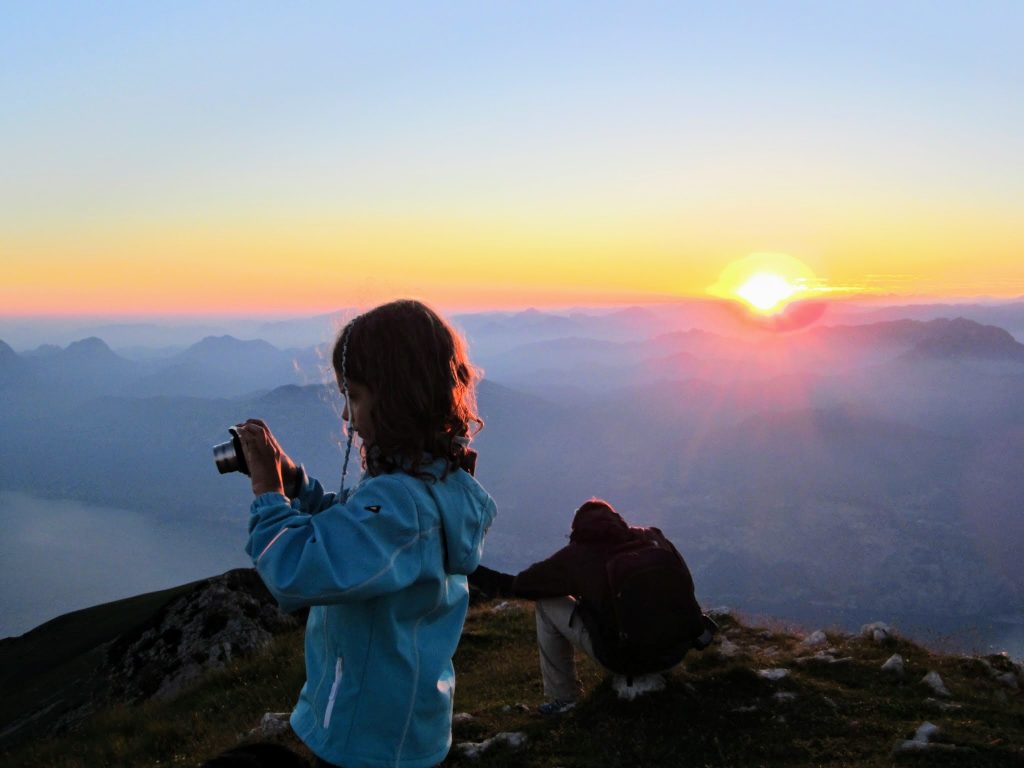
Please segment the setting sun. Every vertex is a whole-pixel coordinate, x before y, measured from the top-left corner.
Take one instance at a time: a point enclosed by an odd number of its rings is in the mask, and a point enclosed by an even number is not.
[[[780,275],[769,273],[759,272],[748,278],[740,287],[735,290],[736,295],[757,310],[764,312],[770,312],[784,306],[785,302],[798,292],[799,288],[793,285]]]
[[[741,302],[759,314],[768,315],[780,312],[793,302],[819,297],[825,292],[830,291],[808,266],[798,259],[784,253],[758,252],[730,263],[721,273],[716,283],[708,288],[709,293],[720,298]]]

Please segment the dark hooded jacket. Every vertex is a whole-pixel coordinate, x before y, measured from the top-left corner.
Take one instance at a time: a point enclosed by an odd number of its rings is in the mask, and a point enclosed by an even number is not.
[[[546,559],[535,563],[514,577],[510,591],[513,596],[532,599],[573,595],[579,602],[576,616],[584,622],[598,660],[613,670],[619,666],[616,659],[617,640],[606,566],[610,555],[623,544],[638,538],[652,539],[678,555],[678,551],[657,528],[630,527],[606,501],[592,500],[580,507],[574,516],[569,544]],[[705,629],[700,608],[693,593],[692,582],[687,601],[692,606],[687,612],[693,623],[692,637],[697,638]]]

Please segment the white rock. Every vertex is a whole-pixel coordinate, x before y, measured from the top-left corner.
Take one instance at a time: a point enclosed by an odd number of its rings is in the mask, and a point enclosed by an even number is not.
[[[755,704],[737,707],[731,710],[733,713],[742,714],[751,713],[759,711],[760,707]]]
[[[962,705],[955,703],[942,701],[928,696],[924,701],[925,704],[945,712],[956,711],[962,709]]]
[[[799,664],[803,665],[811,663],[836,664],[847,664],[853,661],[853,657],[842,657],[838,658],[834,656],[834,651],[828,650],[818,652],[813,656],[798,657],[795,661]]]
[[[893,654],[881,667],[881,671],[901,677],[905,674],[905,663],[903,657],[899,654]]]
[[[262,717],[258,726],[250,731],[250,735],[265,738],[275,737],[287,732],[290,728],[290,712],[267,712]]]
[[[276,632],[296,626],[295,619],[282,613],[262,596],[258,576],[250,570],[238,569],[204,581],[166,606],[154,624],[140,633],[129,632],[122,640],[128,645],[120,650],[108,673],[111,688],[117,697],[133,702],[151,698],[168,701],[212,670],[225,668],[235,659],[261,651],[270,645]],[[149,683],[156,683],[155,691]]]
[[[758,670],[757,674],[764,679],[775,682],[783,679],[789,675],[789,670],[782,668],[773,668],[769,669]]]
[[[922,750],[929,748],[930,745],[926,742],[921,742],[914,740],[906,740],[897,745],[894,751],[899,752]]]
[[[917,730],[913,738],[909,740],[904,741],[897,747],[897,751],[911,751],[925,749],[933,746],[930,741],[939,731],[939,727],[929,722],[924,722]]]
[[[870,639],[879,644],[884,643],[895,638],[895,633],[889,625],[883,622],[873,622],[875,623],[866,624],[861,627],[860,636]]]
[[[732,657],[736,655],[740,652],[740,648],[738,645],[727,639],[723,639],[718,646],[718,652],[723,656],[728,657]]]
[[[784,703],[792,701],[797,698],[797,694],[792,692],[777,692],[773,694],[772,699],[777,703]]]
[[[527,735],[522,732],[501,732],[490,738],[480,742],[463,742],[456,745],[456,749],[464,756],[471,759],[478,759],[487,752],[497,746],[506,746],[512,749],[522,748],[527,742]]]
[[[529,712],[530,708],[526,704],[522,703],[515,703],[517,704],[504,705],[501,712],[508,713],[515,711],[522,712]]]
[[[729,617],[731,614],[731,609],[727,606],[717,606],[706,611],[707,615],[712,618],[716,618]]]
[[[473,715],[467,712],[461,712],[453,715],[452,721],[453,725],[457,725],[462,724],[473,721],[475,719]]]
[[[666,686],[665,677],[661,674],[656,673],[632,677],[632,685],[628,685],[628,679],[623,675],[614,675],[612,682],[613,687],[619,699],[632,700],[647,694],[664,690]]]
[[[948,698],[952,695],[945,685],[940,675],[934,671],[930,671],[919,681],[930,688],[938,696]]]
[[[810,649],[820,647],[826,645],[828,641],[826,634],[821,630],[817,630],[802,640],[799,644],[800,647]]]

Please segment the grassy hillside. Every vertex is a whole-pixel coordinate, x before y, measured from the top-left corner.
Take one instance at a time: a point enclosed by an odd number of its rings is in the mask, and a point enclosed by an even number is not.
[[[752,628],[728,616],[721,621],[724,643],[688,657],[686,663],[671,673],[666,690],[630,702],[619,700],[607,679],[589,662],[582,668],[587,697],[573,712],[550,720],[532,713],[542,699],[535,646],[531,603],[511,603],[499,611],[493,603],[472,608],[457,657],[456,711],[473,715],[455,726],[454,742],[480,741],[501,732],[518,731],[527,734],[527,746],[518,750],[500,746],[474,762],[454,748],[445,765],[530,766],[883,766],[1024,766],[1024,695],[996,679],[980,660],[937,654],[902,639],[882,646],[871,640],[829,633],[827,647],[834,661],[800,644],[800,637],[781,628]],[[111,710],[98,715],[77,732],[46,743],[34,743],[0,757],[4,766],[140,766],[193,765],[243,740],[265,712],[289,710],[303,677],[300,630],[279,636],[268,653],[233,664],[172,701]],[[939,726],[938,747],[894,755],[893,748],[927,720]],[[953,696],[942,700],[918,681],[929,671],[939,672]],[[879,669],[894,652],[904,656],[907,672],[901,679]],[[787,669],[786,676],[773,682],[759,672],[769,669]]]

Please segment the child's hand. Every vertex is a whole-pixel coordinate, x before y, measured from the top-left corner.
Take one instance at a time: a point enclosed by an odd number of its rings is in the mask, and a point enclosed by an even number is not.
[[[298,468],[282,449],[266,424],[260,419],[250,419],[236,426],[249,469],[252,482],[252,488],[255,495],[271,492],[284,493],[285,485],[293,486],[298,478]]]
[[[263,429],[272,445],[280,458],[281,473],[285,488],[291,488],[299,481],[299,467],[288,455],[282,448],[266,423],[261,419],[249,419],[244,423],[257,425]]]

